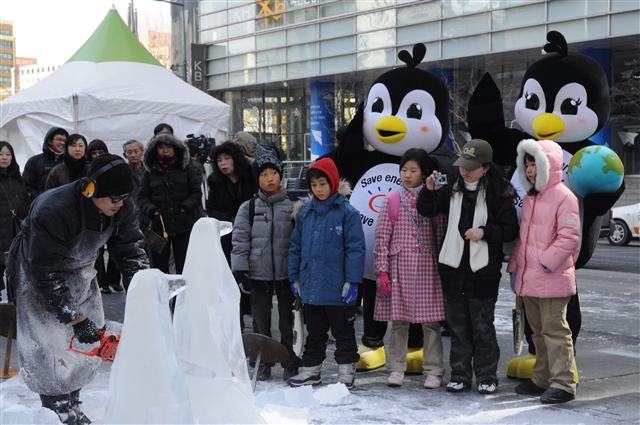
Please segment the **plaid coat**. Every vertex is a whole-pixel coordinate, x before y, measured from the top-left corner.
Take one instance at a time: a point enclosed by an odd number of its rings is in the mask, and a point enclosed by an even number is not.
[[[376,296],[374,319],[379,321],[400,320],[415,323],[425,323],[441,321],[445,318],[442,286],[438,272],[437,261],[445,230],[445,218],[442,214],[429,219],[419,215],[416,209],[417,193],[402,188],[406,205],[400,204],[395,223],[390,219],[388,197],[384,200],[377,224],[374,254],[376,274],[388,272],[392,289],[391,296]]]

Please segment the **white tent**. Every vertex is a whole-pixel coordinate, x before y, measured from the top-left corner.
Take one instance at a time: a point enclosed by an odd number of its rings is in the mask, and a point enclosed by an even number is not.
[[[186,83],[162,66],[135,38],[115,10],[110,10],[95,32],[64,66],[36,85],[0,102],[0,140],[7,140],[14,146],[19,162],[24,164],[29,156],[41,152],[45,133],[52,126],[63,127],[71,133],[81,133],[89,141],[95,138],[105,140],[111,153],[122,154],[122,143],[132,138],[145,143],[153,136],[153,129],[158,123],[165,122],[173,126],[176,137],[183,138],[189,133],[202,134],[224,141],[228,128],[229,106]]]

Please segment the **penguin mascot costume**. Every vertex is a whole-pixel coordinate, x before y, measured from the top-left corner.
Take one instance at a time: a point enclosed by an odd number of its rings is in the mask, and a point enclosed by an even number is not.
[[[524,139],[553,140],[562,147],[564,158],[564,183],[568,183],[568,166],[572,157],[585,148],[597,144],[589,139],[604,127],[609,117],[610,105],[609,92],[606,74],[600,65],[593,59],[582,54],[569,52],[565,37],[557,31],[550,31],[547,35],[547,43],[542,50],[547,53],[528,68],[523,78],[519,95],[515,103],[515,118],[520,129],[505,127],[501,93],[489,74],[485,74],[475,89],[470,100],[468,110],[469,130],[473,138],[483,138],[491,143],[494,153],[494,161],[505,168],[510,176],[516,169],[517,144]],[[615,189],[594,187],[587,193],[576,194],[580,202],[582,227],[580,253],[576,261],[576,269],[585,265],[593,254],[599,235],[602,217],[615,203],[624,191],[624,180]],[[529,378],[535,360],[530,328],[526,323],[525,335],[529,344],[529,356],[513,358],[509,363],[507,375],[520,378]],[[567,319],[573,335],[574,348],[581,324],[581,315],[577,293],[572,298],[567,309]],[[518,193],[518,211],[525,192],[515,174],[511,180]]]
[[[349,202],[360,211],[365,236],[367,252],[365,267],[365,278],[362,285],[364,332],[360,349],[360,361],[356,366],[358,370],[368,370],[383,366],[385,362],[383,343],[387,323],[373,320],[376,292],[376,286],[372,252],[375,241],[375,228],[379,211],[385,195],[401,185],[398,168],[402,156],[409,148],[421,148],[428,153],[435,169],[452,173],[455,156],[443,143],[448,133],[449,111],[449,96],[446,84],[434,75],[418,68],[427,51],[423,43],[413,45],[413,54],[405,50],[399,52],[398,58],[407,65],[398,67],[379,76],[368,90],[366,101],[360,105],[354,117],[347,127],[337,148],[327,155],[333,159],[342,177],[348,180],[354,189]],[[422,330],[420,325],[411,325],[406,371],[420,373],[422,364]]]

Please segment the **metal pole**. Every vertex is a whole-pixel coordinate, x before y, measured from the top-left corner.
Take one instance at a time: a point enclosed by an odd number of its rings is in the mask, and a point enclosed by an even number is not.
[[[182,3],[183,26],[183,55],[184,59],[183,64],[183,77],[185,82],[188,82],[187,58],[187,35],[186,12],[186,7]]]

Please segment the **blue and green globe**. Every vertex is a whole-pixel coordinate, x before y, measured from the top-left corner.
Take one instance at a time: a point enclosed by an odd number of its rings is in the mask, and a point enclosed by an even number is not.
[[[583,148],[574,154],[568,165],[568,176],[570,185],[574,192],[582,198],[591,193],[614,193],[619,189],[622,183],[624,175],[624,168],[622,162],[616,153],[607,146],[593,145]]]

